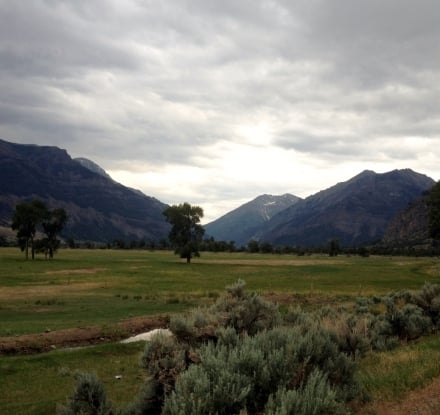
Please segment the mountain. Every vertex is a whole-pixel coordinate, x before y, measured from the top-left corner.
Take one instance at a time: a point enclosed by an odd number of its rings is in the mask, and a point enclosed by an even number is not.
[[[349,180],[317,193],[299,202],[275,215],[259,232],[259,240],[278,245],[322,246],[332,239],[338,239],[341,246],[353,246],[376,242],[382,238],[389,222],[396,214],[404,209],[425,191],[430,189],[435,183],[433,179],[408,169],[403,169],[380,174],[367,170]]]
[[[382,241],[384,245],[399,246],[406,246],[408,247],[423,244],[430,244],[429,219],[429,210],[427,202],[428,196],[424,195],[414,201],[405,209],[394,217],[389,223],[386,229]]]
[[[256,232],[277,213],[296,203],[302,199],[290,194],[285,194],[280,196],[276,196],[264,194],[228,213],[216,220],[205,225],[206,236],[213,236],[216,240],[231,241],[235,241],[236,246],[246,245]]]
[[[50,208],[59,207],[67,211],[69,218],[62,236],[84,241],[111,242],[116,239],[131,240],[146,240],[157,241],[167,236],[169,227],[162,213],[167,206],[158,200],[128,188],[112,180],[98,167],[98,174],[90,166],[86,168],[83,164],[71,158],[66,151],[55,147],[16,144],[0,140],[0,227],[9,228],[13,211],[18,202],[37,198],[45,201]]]
[[[109,179],[112,180],[111,176],[102,168],[99,165],[92,161],[86,158],[80,157],[78,158],[74,158],[73,160],[79,163],[84,167],[91,171]]]

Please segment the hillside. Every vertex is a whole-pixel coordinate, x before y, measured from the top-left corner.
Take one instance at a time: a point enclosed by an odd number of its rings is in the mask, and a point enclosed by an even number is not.
[[[430,189],[436,183],[431,178],[407,169],[378,174],[372,171],[365,171],[345,182],[340,183],[307,198],[299,202],[274,216],[259,233],[259,240],[279,245],[324,246],[330,239],[338,239],[342,246],[353,246],[377,242],[383,237],[388,224],[392,219],[425,191]]]
[[[390,222],[387,227],[382,241],[384,245],[401,246],[412,246],[420,244],[425,244],[430,242],[429,227],[429,210],[427,202],[427,196],[423,195],[410,204],[406,209],[396,215]]]
[[[296,203],[301,199],[293,195],[289,194],[278,196],[264,194],[230,212],[205,226],[206,235],[214,237],[216,240],[231,241],[235,241],[236,246],[246,245],[249,240],[254,236],[257,231],[275,215],[279,212]]]
[[[167,206],[156,199],[118,184],[104,174],[95,172],[72,159],[66,151],[55,147],[15,144],[0,140],[0,222],[0,226],[7,229],[10,225],[12,213],[17,202],[38,198],[46,202],[49,207],[62,207],[67,211],[69,219],[62,236],[82,241],[111,242],[116,239],[157,241],[167,236],[169,227],[161,213]]]

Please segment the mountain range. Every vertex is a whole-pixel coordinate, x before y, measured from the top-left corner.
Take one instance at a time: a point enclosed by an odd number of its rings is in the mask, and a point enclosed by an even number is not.
[[[290,194],[286,194],[279,196],[264,194],[251,201],[244,204],[216,220],[204,226],[207,235],[212,236],[217,240],[229,241],[233,240],[237,246],[243,246],[258,233],[261,228],[276,214],[301,200],[299,197]]]
[[[281,209],[266,221],[262,221],[259,227],[252,226],[247,228],[246,238],[277,245],[292,245],[305,247],[326,245],[329,240],[337,239],[342,246],[357,246],[380,241],[385,234],[389,222],[424,192],[432,188],[435,182],[427,176],[408,169],[403,169],[380,174],[367,170],[345,182],[339,183],[334,186],[303,199],[298,198],[285,209]],[[207,225],[206,229],[216,239],[223,229],[228,229],[229,239],[243,242],[243,229],[241,217],[247,217],[246,204],[236,210]],[[257,214],[253,211],[255,205],[251,204],[251,215]]]
[[[426,214],[421,211],[419,199],[423,193],[429,191],[435,184],[434,180],[425,175],[404,168],[380,174],[367,170],[350,179],[303,199],[291,194],[278,196],[262,195],[215,220],[205,226],[206,236],[225,241],[234,241],[237,247],[246,245],[251,239],[276,245],[313,246],[324,246],[332,239],[337,239],[341,246],[357,246],[374,243],[382,239],[390,241],[415,235],[423,224],[425,230],[419,235],[426,234]],[[76,240],[106,243],[119,239],[126,241],[133,240],[157,241],[167,238],[170,227],[161,212],[168,206],[155,198],[116,182],[97,164],[85,158],[72,159],[66,151],[55,147],[16,144],[0,140],[0,235],[10,233],[11,217],[17,203],[38,198],[46,202],[50,208],[61,207],[65,209],[69,218],[62,236]],[[420,216],[420,220],[410,220],[416,213]],[[410,209],[414,204],[420,207],[415,210]],[[412,226],[411,231],[401,229],[407,227]]]
[[[167,205],[154,198],[124,186],[114,181],[101,169],[96,164],[82,160],[78,161],[71,158],[66,151],[55,147],[16,144],[0,140],[0,226],[6,228],[10,227],[12,213],[17,203],[26,200],[41,199],[50,207],[64,208],[68,214],[68,221],[63,232],[63,236],[82,241],[91,241],[105,243],[118,239],[156,241],[168,236],[169,226],[162,213]]]

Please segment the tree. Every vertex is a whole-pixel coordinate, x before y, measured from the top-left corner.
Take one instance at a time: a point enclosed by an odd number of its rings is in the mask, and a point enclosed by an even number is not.
[[[59,208],[49,211],[45,203],[39,200],[34,200],[31,202],[24,202],[17,204],[12,219],[12,229],[17,231],[17,238],[22,249],[26,254],[26,259],[28,259],[28,254],[29,246],[31,246],[31,251],[32,259],[34,259],[36,249],[44,252],[52,258],[59,245],[59,241],[57,236],[62,230],[67,220],[67,215],[64,209]],[[37,241],[35,239],[37,228],[40,224],[45,235],[44,239]]]
[[[186,258],[188,264],[191,262],[192,255],[199,256],[199,246],[202,240],[204,233],[204,229],[200,224],[200,220],[203,216],[203,209],[198,206],[192,206],[188,203],[185,203],[168,207],[163,213],[167,220],[172,226],[171,230],[169,234],[169,239],[175,250],[175,254],[180,254],[180,258]]]
[[[440,182],[437,183],[431,190],[428,197],[429,217],[429,224],[430,236],[435,239],[440,239]]]
[[[255,253],[259,252],[260,249],[259,242],[255,240],[250,240],[248,243],[248,251],[251,253]]]
[[[333,257],[338,255],[340,249],[339,245],[339,241],[337,239],[333,239],[329,241],[328,246],[328,250],[329,256]]]
[[[58,249],[60,241],[57,239],[57,235],[61,232],[67,220],[67,215],[64,209],[58,208],[49,212],[43,220],[42,225],[46,237],[43,241],[43,245],[46,255],[48,254],[49,258],[53,258],[54,252]]]
[[[34,259],[35,249],[34,240],[38,224],[42,222],[48,214],[47,206],[41,200],[34,200],[31,202],[24,202],[17,204],[12,219],[12,229],[17,231],[17,237],[21,247],[25,252],[27,260],[28,258],[28,254],[29,244],[31,247],[31,251],[32,259]]]

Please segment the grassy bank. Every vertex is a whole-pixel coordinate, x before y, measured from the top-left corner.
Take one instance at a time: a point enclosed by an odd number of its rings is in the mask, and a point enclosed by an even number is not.
[[[96,373],[103,383],[107,391],[117,406],[128,403],[136,394],[145,374],[139,366],[139,359],[144,346],[140,343],[132,344],[108,344],[80,349],[56,351],[39,355],[8,357],[0,356],[0,406],[2,415],[43,415],[55,413],[57,405],[65,402],[67,397],[71,392],[75,383],[75,372],[82,371]],[[121,376],[120,380],[114,376]]]

